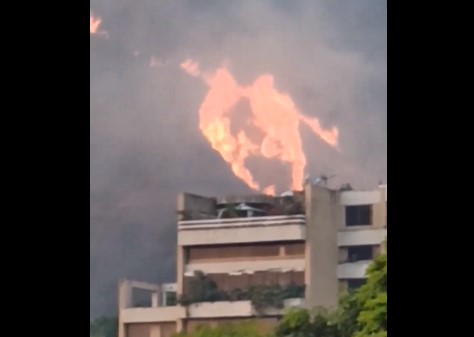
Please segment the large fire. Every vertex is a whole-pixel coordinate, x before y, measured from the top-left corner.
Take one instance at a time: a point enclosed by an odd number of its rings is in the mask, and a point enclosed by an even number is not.
[[[318,119],[302,115],[289,95],[278,91],[274,87],[274,81],[272,75],[260,75],[251,86],[244,87],[237,84],[231,73],[224,66],[209,74],[205,74],[200,71],[198,64],[189,59],[181,64],[181,68],[191,76],[200,77],[209,86],[209,90],[199,110],[200,121],[199,128],[212,146],[230,166],[234,174],[253,189],[262,191],[267,194],[276,194],[274,185],[263,187],[258,184],[245,164],[246,159],[251,155],[277,159],[289,165],[291,169],[291,190],[301,190],[303,185],[306,157],[303,151],[299,127],[300,123],[307,124],[314,133],[333,148],[338,146],[338,130],[335,126],[329,130],[323,129]],[[231,133],[231,111],[241,99],[248,99],[253,116],[246,122],[263,132],[263,140],[259,143],[250,139],[245,130],[241,129],[235,135]]]

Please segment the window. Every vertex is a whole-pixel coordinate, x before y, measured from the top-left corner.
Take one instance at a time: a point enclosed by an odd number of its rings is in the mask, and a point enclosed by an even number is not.
[[[374,247],[371,245],[363,245],[359,246],[354,246],[348,247],[348,262],[354,262],[361,261],[372,260],[374,255]]]
[[[357,226],[372,225],[372,205],[362,205],[360,206],[346,206],[345,211],[346,209],[346,226]]]
[[[149,290],[145,289],[136,288],[132,288],[132,307],[151,307],[152,305],[151,293]]]
[[[347,282],[347,286],[349,291],[351,291],[355,290],[359,288],[366,283],[366,279],[348,279]]]
[[[176,306],[177,300],[176,296],[176,292],[165,292],[163,293],[162,294],[162,306]]]

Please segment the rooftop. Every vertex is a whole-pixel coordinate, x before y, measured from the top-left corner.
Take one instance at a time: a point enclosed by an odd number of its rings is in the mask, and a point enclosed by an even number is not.
[[[178,205],[177,212],[179,221],[243,218],[249,218],[267,216],[295,215],[304,214],[304,192],[295,192],[291,195],[279,196],[274,197],[265,195],[253,194],[255,195],[237,195],[221,197],[207,197],[184,193],[178,197]]]

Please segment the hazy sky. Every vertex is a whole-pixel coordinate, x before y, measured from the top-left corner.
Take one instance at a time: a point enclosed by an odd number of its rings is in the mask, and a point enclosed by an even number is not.
[[[306,130],[302,130],[305,151],[308,162],[307,171],[313,174],[337,174],[335,183],[350,182],[354,187],[373,188],[380,179],[386,179],[387,74],[386,69],[386,0],[340,0],[326,1],[304,0],[242,0],[238,1],[184,0],[91,0],[91,11],[102,18],[101,28],[109,35],[90,36],[90,116],[91,120],[90,245],[91,318],[103,313],[114,313],[116,306],[116,286],[119,278],[126,277],[153,282],[173,281],[176,236],[175,209],[177,193],[183,191],[212,195],[248,191],[245,185],[234,176],[225,162],[210,147],[198,128],[198,110],[207,90],[204,84],[181,71],[178,64],[189,57],[199,62],[202,68],[215,69],[227,59],[233,75],[243,85],[252,83],[260,74],[269,73],[274,75],[277,89],[289,93],[303,114],[319,118],[325,127],[337,125],[340,131],[340,153],[335,152]],[[270,163],[255,166],[256,173],[275,181],[281,177]],[[150,67],[151,57],[160,62],[158,66]]]

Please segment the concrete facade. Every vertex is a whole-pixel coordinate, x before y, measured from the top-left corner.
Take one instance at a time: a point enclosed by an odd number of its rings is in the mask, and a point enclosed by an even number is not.
[[[337,243],[337,233],[340,226],[339,222],[341,218],[342,209],[338,202],[338,196],[336,192],[319,186],[312,186],[310,185],[306,187],[306,217],[307,221],[306,225],[307,229],[306,244],[306,266],[305,270],[306,296],[306,300],[309,307],[316,307],[333,308],[337,305],[339,285],[338,287],[337,269],[339,258],[339,253]]]
[[[234,196],[222,198],[211,198],[188,194],[179,194],[177,202],[177,238],[176,283],[160,285],[124,280],[119,283],[119,337],[169,337],[175,332],[191,330],[202,323],[214,326],[226,323],[254,319],[263,330],[275,325],[286,308],[296,306],[334,308],[341,293],[363,282],[366,270],[375,256],[384,252],[387,233],[387,185],[372,191],[345,191],[333,190],[317,185],[306,185],[303,193],[297,191],[291,197],[247,196]],[[186,306],[176,305],[170,306],[166,299],[171,293],[178,298],[189,291],[189,282],[196,271],[202,272],[224,292],[253,286],[277,284],[284,286],[291,284],[305,287],[304,298],[290,298],[285,300],[283,309],[267,308],[256,310],[250,301],[218,302],[197,303]],[[147,290],[150,294],[151,305],[147,307],[134,307],[133,289]]]
[[[276,217],[267,217],[271,219],[249,218],[238,221],[233,219],[233,222],[225,222],[219,219],[213,220],[194,222],[184,225],[179,225],[178,238],[178,245],[183,246],[190,246],[216,244],[227,244],[257,242],[265,242],[305,240],[305,216],[278,216]]]

